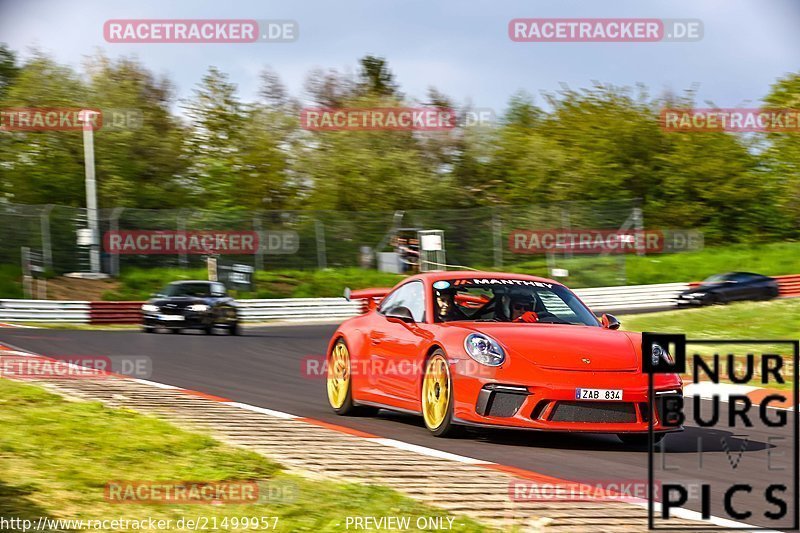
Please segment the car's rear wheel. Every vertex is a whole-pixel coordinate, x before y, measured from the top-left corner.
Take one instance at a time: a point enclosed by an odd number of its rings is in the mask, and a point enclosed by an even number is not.
[[[437,349],[427,361],[423,378],[421,398],[421,406],[425,425],[434,436],[441,437],[454,435],[460,428],[453,423],[453,399],[452,382],[447,359],[443,351]]]
[[[633,433],[623,434],[625,433],[616,435],[624,443],[632,446],[643,447],[648,445],[648,434]],[[664,433],[657,433],[653,435],[654,444],[658,444],[665,438],[666,434]]]
[[[328,360],[327,371],[327,394],[329,403],[335,412],[340,415],[372,415],[377,413],[378,409],[367,406],[359,406],[354,403],[352,393],[352,381],[350,355],[349,349],[343,339],[339,339],[335,344]]]
[[[178,334],[181,333],[181,329],[179,328],[169,328],[170,333],[174,334]]]
[[[229,331],[230,335],[232,335],[237,336],[241,334],[241,329],[238,321],[234,322],[229,325]]]
[[[154,328],[150,326],[142,326],[141,329],[142,332],[147,333],[152,333],[154,332]]]
[[[214,326],[215,325],[211,324],[204,327],[203,330],[206,335],[210,335],[214,333]]]

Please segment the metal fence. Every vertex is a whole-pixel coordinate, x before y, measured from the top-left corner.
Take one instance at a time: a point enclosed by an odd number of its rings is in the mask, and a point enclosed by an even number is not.
[[[298,246],[290,251],[265,247],[255,254],[225,257],[229,261],[253,265],[256,270],[301,269],[363,266],[365,247],[373,253],[391,251],[391,235],[399,228],[443,231],[448,264],[478,268],[507,268],[534,262],[544,264],[544,257],[514,253],[509,244],[509,238],[514,230],[528,230],[582,228],[617,229],[635,219],[638,211],[636,200],[616,200],[603,202],[571,202],[542,205],[487,207],[453,210],[414,210],[387,212],[292,211],[224,212],[181,209],[175,210],[147,210],[122,207],[98,210],[100,244],[108,232],[135,230],[166,231],[256,231],[263,235],[288,232],[296,236]],[[39,206],[4,203],[0,205],[0,263],[19,265],[21,247],[27,247],[41,255],[44,268],[57,274],[89,270],[89,247],[78,243],[78,233],[87,227],[87,209],[52,205]],[[100,246],[102,271],[113,275],[128,267],[162,267],[195,268],[205,266],[201,255],[116,255]],[[606,271],[620,268],[617,258],[602,257],[598,264]],[[565,252],[559,259],[569,260],[569,254]],[[374,254],[370,263],[376,263]]]

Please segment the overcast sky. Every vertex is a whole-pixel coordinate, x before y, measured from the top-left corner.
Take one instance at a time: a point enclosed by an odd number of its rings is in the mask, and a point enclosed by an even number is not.
[[[370,54],[386,57],[405,94],[424,100],[428,86],[434,86],[462,104],[470,100],[474,106],[503,110],[514,91],[528,90],[541,104],[540,91],[556,91],[563,84],[576,88],[591,86],[593,80],[620,85],[646,84],[654,95],[699,86],[698,103],[710,102],[723,107],[757,105],[777,77],[800,70],[800,0],[607,0],[513,0],[471,1],[437,0],[151,0],[0,0],[0,40],[26,57],[33,46],[74,67],[99,48],[111,56],[135,56],[157,74],[165,74],[175,83],[179,97],[187,97],[210,65],[229,73],[244,100],[253,99],[259,83],[258,74],[265,64],[276,70],[294,95],[301,97],[304,75],[313,67],[354,68],[359,57]],[[293,19],[299,24],[300,38],[293,43],[213,44],[111,44],[104,41],[103,25],[106,20],[138,18]],[[507,27],[509,20],[522,17],[597,18],[698,18],[704,22],[704,40],[686,43],[515,43],[508,38]]]

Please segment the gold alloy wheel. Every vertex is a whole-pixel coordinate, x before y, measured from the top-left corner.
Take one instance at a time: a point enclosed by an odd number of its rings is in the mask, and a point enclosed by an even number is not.
[[[439,428],[443,423],[447,415],[451,393],[449,369],[446,359],[442,355],[436,354],[427,363],[422,389],[422,409],[424,419],[428,427],[434,430]]]
[[[327,370],[327,390],[329,402],[333,408],[339,409],[344,405],[349,391],[350,379],[350,363],[349,352],[344,342],[340,341],[335,346],[332,354],[330,358]]]

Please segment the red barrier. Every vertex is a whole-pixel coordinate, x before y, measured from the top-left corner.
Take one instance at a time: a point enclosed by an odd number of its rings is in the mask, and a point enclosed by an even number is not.
[[[788,275],[784,276],[773,276],[778,281],[781,297],[800,297],[800,275]]]
[[[141,322],[141,307],[144,302],[132,302],[128,301],[114,302],[106,302],[94,301],[90,303],[90,324],[137,324]]]

